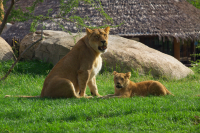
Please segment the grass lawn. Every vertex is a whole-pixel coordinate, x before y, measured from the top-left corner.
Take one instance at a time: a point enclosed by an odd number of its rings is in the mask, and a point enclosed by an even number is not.
[[[154,80],[157,80],[164,84],[175,96],[168,95],[168,96],[155,97],[151,96],[147,97],[120,98],[106,99],[100,99],[96,98],[90,99],[74,99],[76,98],[69,99],[27,98],[18,98],[14,97],[10,98],[4,98],[5,95],[26,95],[35,96],[40,95],[44,80],[51,69],[52,65],[36,61],[31,61],[27,62],[20,62],[6,80],[0,82],[0,132],[11,133],[23,132],[32,133],[70,132],[116,132],[116,133],[123,132],[174,132],[178,133],[185,132],[200,133],[200,97],[196,96],[200,94],[200,74],[191,75],[181,80],[168,80],[160,78]],[[100,95],[113,94],[114,92],[113,75],[107,71],[97,76],[97,84]],[[9,68],[12,62],[0,62],[0,77],[2,77]],[[155,79],[151,76],[139,76],[136,74],[132,74],[131,80],[137,82],[151,79]],[[89,89],[87,87],[87,94],[90,95]]]

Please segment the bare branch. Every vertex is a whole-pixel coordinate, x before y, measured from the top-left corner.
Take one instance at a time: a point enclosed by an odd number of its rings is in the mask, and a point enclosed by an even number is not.
[[[39,42],[43,39],[43,29],[42,27],[41,34],[41,38],[39,39],[35,42],[34,42],[21,53],[17,59],[12,65],[11,67],[5,75],[4,77],[0,78],[0,81],[5,80],[10,73],[13,69],[17,62],[21,59],[22,55],[25,55],[23,54],[33,46]]]
[[[21,58],[24,53],[34,45],[40,41],[42,40],[42,36],[40,39],[33,43],[27,48],[25,49],[21,55],[19,55],[19,56],[15,62],[14,62],[9,70],[4,77],[0,78],[0,81],[5,80],[10,73],[13,69],[16,64]]]
[[[5,15],[1,25],[0,28],[0,35],[1,35],[4,28],[7,22],[7,20],[11,10],[12,10],[14,3],[15,5],[15,0],[12,0],[11,3],[11,4]]]

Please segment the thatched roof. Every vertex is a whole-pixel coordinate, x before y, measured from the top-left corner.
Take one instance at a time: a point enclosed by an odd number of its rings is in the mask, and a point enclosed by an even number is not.
[[[138,36],[151,35],[166,36],[185,39],[187,38],[191,39],[195,39],[195,40],[200,38],[200,10],[195,7],[184,0],[101,0],[104,11],[114,20],[114,24],[117,25],[124,21],[124,24],[117,28],[113,28],[110,33],[119,35],[124,36]],[[89,14],[88,16],[94,18],[94,25],[103,25],[103,24],[99,15],[97,12],[92,12],[90,8],[85,7],[81,5],[78,11],[77,10],[77,14],[81,14],[84,15]],[[100,18],[100,21],[97,19]]]
[[[91,20],[90,24],[93,26],[101,26],[105,24],[112,25],[117,25],[123,22],[122,26],[115,28],[111,28],[110,34],[113,34],[123,36],[142,36],[146,35],[148,36],[157,35],[161,37],[163,36],[179,38],[183,39],[200,40],[200,10],[195,7],[184,0],[100,0],[105,12],[113,19],[114,24],[107,23],[100,13],[90,6],[80,3],[80,5],[77,9],[76,15],[83,17],[88,16]],[[59,8],[59,0],[45,0],[44,4],[39,5],[35,13],[38,14],[44,14],[49,8],[53,8],[54,12],[53,13],[57,12]],[[61,22],[66,29],[72,32],[76,32],[79,30],[75,28],[75,24],[63,21]],[[49,21],[44,22],[47,24],[46,29],[57,30],[62,30],[58,26]],[[26,28],[21,30],[26,30],[28,31],[30,26],[30,22],[21,24],[19,23],[15,26],[26,25]],[[15,36],[18,34],[22,35],[24,32],[22,34],[18,33],[20,29],[16,29],[17,28],[11,28],[12,32],[16,31]],[[11,35],[11,31],[6,33]],[[90,22],[85,22],[88,24]],[[5,39],[5,34],[3,36]],[[57,21],[60,21],[59,18]]]

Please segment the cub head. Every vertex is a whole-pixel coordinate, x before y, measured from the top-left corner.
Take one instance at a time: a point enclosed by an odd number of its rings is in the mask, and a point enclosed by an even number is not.
[[[106,52],[108,43],[108,36],[110,29],[110,27],[108,27],[104,29],[93,29],[93,30],[86,28],[87,38],[88,36],[89,45],[98,53],[102,53]]]
[[[115,88],[119,89],[126,88],[126,87],[129,83],[129,80],[131,76],[131,72],[125,73],[118,73],[115,71],[113,72],[114,78],[114,80]]]

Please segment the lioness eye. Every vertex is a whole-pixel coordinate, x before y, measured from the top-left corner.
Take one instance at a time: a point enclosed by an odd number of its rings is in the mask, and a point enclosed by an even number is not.
[[[104,34],[105,37],[108,37],[106,36],[108,35]]]
[[[120,79],[123,80],[123,78]]]
[[[97,38],[99,38],[98,34],[96,37]]]

